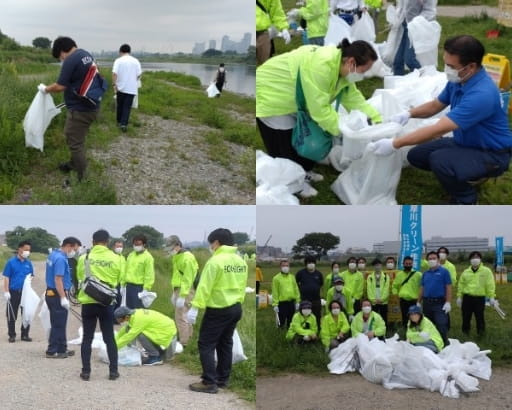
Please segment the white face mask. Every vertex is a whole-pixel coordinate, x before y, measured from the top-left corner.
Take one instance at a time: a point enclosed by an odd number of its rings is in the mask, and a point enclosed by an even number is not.
[[[173,256],[177,254],[179,252],[175,249],[173,249],[170,251],[170,255]]]
[[[343,287],[343,285],[335,285],[335,290],[340,291],[342,291]]]
[[[314,264],[316,263],[308,263],[307,265],[307,269],[311,271],[313,271],[314,270],[316,265]]]
[[[27,258],[30,256],[30,251],[22,251],[22,258],[26,259]]]
[[[390,270],[393,269],[394,269],[394,263],[390,262],[392,263],[387,263],[386,266],[386,268]]]
[[[219,67],[219,72],[224,72],[225,70],[225,68],[223,67]]]
[[[302,309],[301,311],[304,317],[305,316],[309,316],[311,314],[312,310],[310,309]]]
[[[375,265],[374,268],[375,272],[380,272],[382,269],[382,265]]]
[[[450,67],[445,64],[444,71],[446,75],[449,82],[458,83],[462,82],[465,77],[463,78],[459,77],[459,72],[463,70],[466,66],[465,66],[458,70]]]
[[[474,267],[476,267],[480,265],[481,261],[482,260],[478,258],[474,258],[470,260],[471,265]]]
[[[140,245],[136,246],[133,247],[134,251],[139,252],[140,252],[144,251],[144,246]]]
[[[114,252],[117,254],[121,254],[123,251],[123,247],[116,247],[115,249],[114,247]]]
[[[372,309],[371,306],[364,306],[363,308],[362,306],[362,311],[364,314],[368,314],[370,313]]]
[[[359,73],[356,71],[357,67],[358,66],[354,65],[354,71],[349,71],[348,75],[346,77],[347,81],[355,83],[356,82],[358,82],[364,79],[364,75],[363,73]]]
[[[281,272],[286,274],[289,273],[289,266],[285,266],[281,267]]]
[[[209,248],[208,248],[210,253],[213,254],[214,254],[215,251],[211,245],[210,244]]]
[[[76,251],[75,250],[71,250],[71,251],[67,253],[67,257],[70,258],[74,258],[76,254]]]
[[[440,260],[446,260],[447,256],[447,254],[445,253],[439,253],[439,256]]]
[[[348,267],[350,270],[355,270],[357,265],[355,264],[357,263],[350,263],[349,262]]]
[[[433,268],[437,266],[438,265],[438,261],[436,260],[428,260],[428,266],[431,268]]]
[[[332,272],[335,274],[338,274],[339,272],[339,268],[333,268]]]
[[[359,270],[364,270],[365,268],[365,264],[363,263],[359,263],[357,266]]]
[[[339,315],[341,311],[339,308],[333,308],[331,312],[332,312],[333,315]]]

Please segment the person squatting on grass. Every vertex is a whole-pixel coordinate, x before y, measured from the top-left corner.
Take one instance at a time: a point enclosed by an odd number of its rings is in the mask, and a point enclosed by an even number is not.
[[[187,314],[187,319],[192,325],[196,322],[199,309],[205,309],[199,333],[198,346],[201,364],[203,371],[200,382],[188,385],[192,391],[207,393],[217,393],[218,388],[223,388],[228,386],[232,365],[233,334],[237,324],[242,316],[242,304],[245,298],[245,291],[248,273],[247,263],[238,255],[231,230],[219,228],[210,233],[207,239],[210,245],[211,257],[205,264],[195,295],[191,303],[191,307]],[[217,365],[214,356],[217,351]]]
[[[315,161],[299,156],[292,144],[292,135],[298,109],[296,99],[296,87],[299,74],[309,115],[324,130],[334,136],[340,135],[339,116],[332,104],[337,98],[347,111],[357,109],[366,114],[373,123],[381,122],[382,118],[379,112],[369,104],[354,83],[363,79],[363,73],[370,69],[378,57],[375,51],[369,43],[360,40],[350,43],[348,39],[344,39],[338,46],[304,46],[272,58],[257,69],[256,82],[256,114],[258,127],[267,152],[272,157],[287,158],[299,164],[306,172],[306,182],[300,195],[304,197],[313,196],[318,193],[308,182],[323,180],[323,176],[312,171]]]
[[[383,341],[386,334],[386,326],[382,317],[376,312],[372,312],[371,302],[366,299],[362,301],[362,307],[360,312],[356,314],[351,323],[351,329],[352,337],[356,337],[361,333],[367,336],[370,340],[376,337]]]
[[[272,282],[272,304],[274,311],[278,314],[279,320],[279,327],[285,329],[289,328],[296,310],[298,310],[300,298],[299,290],[295,276],[289,274],[289,262],[283,259],[280,263],[280,273],[274,276]]]
[[[426,347],[436,353],[440,352],[444,346],[443,340],[439,332],[433,323],[423,315],[420,307],[416,305],[412,305],[408,311],[409,320],[407,325],[406,340],[413,345]]]
[[[304,300],[299,303],[299,310],[294,315],[290,326],[286,335],[286,340],[301,344],[315,342],[318,338],[318,326],[316,318],[314,314],[312,314],[312,302]]]
[[[334,300],[328,304],[328,313],[323,317],[321,322],[320,339],[325,348],[326,352],[328,352],[337,347],[347,339],[350,335],[350,325],[346,315],[346,313],[341,304],[338,301]]]
[[[98,102],[95,106],[77,94],[82,85],[94,60],[91,54],[85,50],[78,48],[74,40],[68,37],[58,37],[53,43],[52,56],[62,62],[61,72],[56,82],[48,86],[40,83],[38,90],[44,93],[51,93],[64,92],[64,100],[68,111],[64,128],[64,133],[71,155],[70,160],[59,165],[59,169],[64,172],[76,171],[79,182],[84,178],[87,166],[86,153],[86,137],[91,124],[97,117],[100,106]]]

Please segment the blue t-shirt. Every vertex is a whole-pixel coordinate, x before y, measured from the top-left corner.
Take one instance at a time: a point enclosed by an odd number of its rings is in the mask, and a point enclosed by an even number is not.
[[[421,280],[421,285],[423,288],[423,298],[445,298],[446,294],[446,285],[452,284],[452,283],[449,271],[445,267],[440,266],[435,269],[430,269],[423,273]]]
[[[70,270],[66,254],[62,250],[58,249],[53,251],[48,257],[46,264],[46,284],[48,288],[56,289],[55,276],[63,276],[63,281],[64,289],[69,290],[71,286],[71,279]]]
[[[80,88],[87,73],[94,60],[92,56],[86,51],[82,49],[77,49],[63,61],[61,71],[57,83],[66,87],[64,94],[64,99],[68,110],[73,110],[83,112],[91,112],[99,109],[99,105],[93,106],[89,103],[86,102],[76,94]]]
[[[508,125],[507,115],[501,107],[500,94],[498,89],[483,67],[464,84],[449,82],[437,98],[442,103],[450,106],[450,111],[447,115],[459,128],[453,131],[454,141],[461,146],[492,150],[499,150],[512,147],[512,133]]]
[[[9,290],[22,290],[25,279],[29,274],[34,274],[33,267],[31,261],[27,259],[21,260],[17,255],[8,260],[4,268],[2,275],[9,278]]]

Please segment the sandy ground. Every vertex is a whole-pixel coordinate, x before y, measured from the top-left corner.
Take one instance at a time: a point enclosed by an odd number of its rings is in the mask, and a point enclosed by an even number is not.
[[[91,379],[87,383],[78,378],[81,369],[80,346],[69,345],[68,348],[76,351],[76,355],[66,359],[46,359],[44,353],[47,347],[47,341],[38,317],[34,320],[30,333],[34,342],[28,343],[19,341],[20,316],[17,323],[17,341],[13,344],[7,342],[7,327],[5,321],[0,342],[0,409],[4,410],[17,409],[103,409],[149,409],[153,410],[174,408],[179,409],[250,409],[255,407],[228,391],[221,391],[216,395],[190,392],[188,385],[199,380],[198,375],[191,375],[171,363],[160,366],[120,367],[121,377],[115,381],[108,381],[108,366],[100,361],[93,350]],[[38,294],[42,294],[44,287],[44,262],[34,262],[36,276],[33,281],[33,287]],[[68,320],[68,340],[76,338],[80,322],[71,314]],[[0,309],[6,308],[2,298]],[[79,312],[79,307],[73,308]]]
[[[472,409],[512,409],[512,390],[510,383],[512,375],[512,369],[493,369],[493,374],[490,381],[480,380],[480,392],[463,395],[457,399],[444,398],[437,392],[431,392],[419,389],[395,390],[387,390],[380,385],[370,383],[357,373],[341,375],[327,375],[323,377],[316,377],[299,374],[286,375],[277,377],[259,377],[257,381],[257,409],[329,410],[340,409],[346,410],[377,409],[409,410],[436,409],[450,410],[455,409],[465,410]]]

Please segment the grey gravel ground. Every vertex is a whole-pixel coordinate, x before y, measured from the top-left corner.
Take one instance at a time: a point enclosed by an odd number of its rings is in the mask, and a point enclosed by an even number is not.
[[[150,410],[169,409],[206,409],[210,410],[243,409],[253,409],[253,405],[240,399],[234,394],[228,391],[221,391],[216,395],[190,392],[188,385],[199,380],[197,375],[192,375],[170,363],[159,366],[120,367],[121,377],[115,381],[108,381],[108,366],[98,360],[93,350],[91,378],[89,382],[82,381],[79,377],[81,367],[80,346],[67,346],[76,352],[76,356],[65,359],[45,359],[44,354],[47,343],[38,317],[32,324],[30,335],[33,339],[32,343],[21,342],[18,335],[17,341],[12,344],[7,341],[6,322],[2,326],[3,330],[0,337],[0,410],[38,409],[43,410],[50,409],[54,410],[95,409],[109,410],[118,409]],[[44,286],[44,262],[35,263],[36,276],[33,281],[33,286],[38,294],[42,294]],[[81,323],[71,314],[68,320],[68,340],[78,336],[77,329]],[[0,306],[3,312],[5,304],[2,299]],[[22,324],[18,317],[17,332]]]

